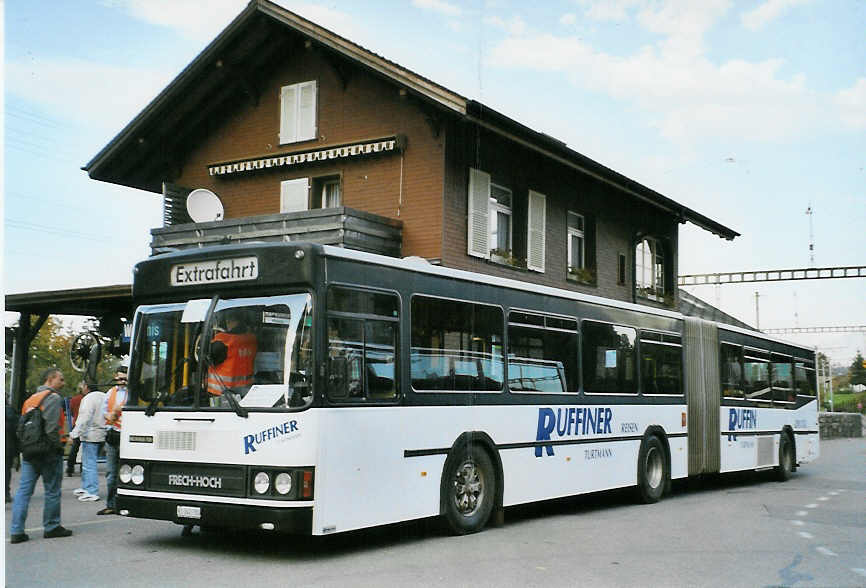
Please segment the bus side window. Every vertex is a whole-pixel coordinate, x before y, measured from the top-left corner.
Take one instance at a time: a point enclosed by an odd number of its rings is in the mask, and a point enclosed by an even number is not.
[[[681,337],[677,335],[666,335],[642,332],[640,346],[642,390],[643,394],[676,395],[682,394],[682,350]]]
[[[720,385],[722,398],[737,398],[741,399],[745,397],[743,382],[742,351],[741,346],[726,343],[722,343],[720,347]]]
[[[398,349],[399,301],[397,295],[333,286],[328,290],[328,397],[333,400],[355,402],[378,401],[390,401],[398,397],[397,364]]]
[[[501,308],[490,305],[464,302],[416,295],[411,301],[412,309],[410,370],[413,388],[417,390],[470,391],[502,391],[504,378],[503,337],[503,314]]]
[[[635,359],[636,329],[591,321],[583,321],[582,326],[583,349],[582,356],[584,387],[587,392],[632,394],[637,393]]]

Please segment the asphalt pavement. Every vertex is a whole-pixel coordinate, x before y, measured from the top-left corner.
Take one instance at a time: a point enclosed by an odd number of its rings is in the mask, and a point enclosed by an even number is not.
[[[95,515],[104,505],[105,486],[101,475],[101,502],[78,502],[71,492],[80,485],[80,476],[63,479],[62,524],[75,532],[71,538],[43,539],[41,526],[43,495],[40,481],[31,504],[27,527],[31,541],[11,546],[7,535],[12,508],[6,504],[6,586],[234,586],[248,584],[272,586],[668,586],[807,586],[866,587],[866,438],[823,441],[821,459],[799,469],[787,483],[774,482],[769,472],[732,475],[675,483],[673,493],[656,505],[637,505],[630,490],[608,492],[506,509],[505,525],[465,537],[452,537],[434,520],[418,521],[321,538],[283,536],[265,532],[181,535],[181,528],[173,523]]]

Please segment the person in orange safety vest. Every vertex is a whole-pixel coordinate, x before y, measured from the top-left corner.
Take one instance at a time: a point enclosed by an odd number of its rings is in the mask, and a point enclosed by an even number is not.
[[[116,504],[117,486],[117,481],[119,469],[119,449],[121,440],[122,422],[122,410],[128,399],[127,378],[127,367],[119,366],[114,377],[115,385],[106,392],[103,404],[104,423],[106,430],[106,484],[107,490],[106,507],[98,511],[96,515],[104,515],[117,514]]]
[[[257,340],[255,335],[249,331],[242,311],[234,311],[228,310],[226,320],[226,330],[216,333],[210,345],[210,353],[212,364],[207,373],[207,389],[209,394],[215,397],[221,397],[224,389],[232,389],[236,392],[240,389],[248,389],[253,383],[254,364],[257,351]]]

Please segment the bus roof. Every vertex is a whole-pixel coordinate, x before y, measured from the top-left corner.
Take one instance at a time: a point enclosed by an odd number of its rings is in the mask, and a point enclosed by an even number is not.
[[[481,283],[562,298],[671,318],[683,320],[687,317],[679,312],[621,301],[528,282],[440,266],[431,264],[422,258],[394,258],[355,250],[323,245],[324,254],[328,257],[340,258],[387,266],[470,282]],[[715,323],[722,329],[804,349],[812,348],[757,331],[723,323]]]

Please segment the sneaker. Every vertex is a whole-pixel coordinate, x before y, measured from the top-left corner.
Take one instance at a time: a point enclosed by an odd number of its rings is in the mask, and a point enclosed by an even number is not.
[[[49,531],[45,531],[43,535],[45,539],[46,538],[58,538],[71,536],[73,533],[72,531],[61,526],[58,526],[53,529]]]
[[[116,514],[116,510],[112,508],[108,507],[107,507],[100,510],[95,514],[100,515],[107,515]]]
[[[22,533],[20,534],[14,534],[10,536],[10,543],[15,544],[25,542],[29,540],[29,535]]]
[[[79,495],[78,500],[83,502],[96,501],[100,500],[99,496],[94,494],[84,493],[86,494]]]
[[[89,493],[83,488],[79,487],[73,491],[73,494],[78,496],[82,495],[86,495]]]

